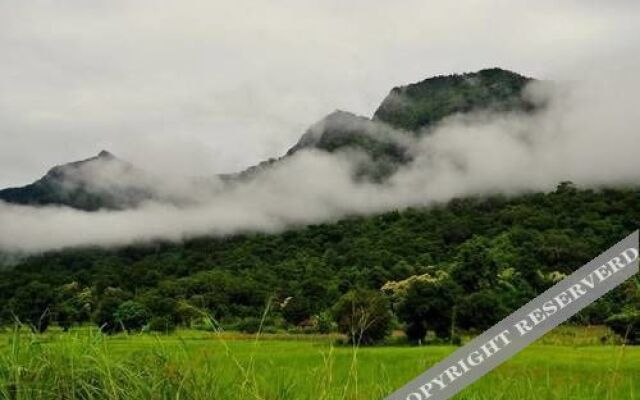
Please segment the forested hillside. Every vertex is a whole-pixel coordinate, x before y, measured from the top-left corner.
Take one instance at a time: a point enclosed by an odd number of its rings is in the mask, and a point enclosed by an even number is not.
[[[279,234],[254,234],[220,238],[203,238],[179,244],[142,245],[110,250],[91,248],[70,250],[32,257],[0,276],[0,301],[5,325],[16,319],[44,328],[52,321],[64,326],[92,321],[99,325],[117,329],[114,315],[127,314],[137,325],[150,323],[163,327],[196,323],[200,315],[195,310],[206,311],[230,327],[250,328],[270,304],[266,325],[282,327],[317,324],[329,315],[342,295],[354,289],[379,289],[387,283],[418,275],[446,278],[440,289],[449,296],[444,315],[431,313],[400,318],[408,326],[417,317],[430,328],[453,323],[461,329],[479,330],[496,321],[640,226],[640,191],[627,189],[579,190],[569,183],[563,183],[552,193],[533,193],[512,198],[500,197],[458,199],[433,208],[402,210],[369,217],[350,218],[336,222],[293,229]],[[588,323],[602,323],[611,315],[626,312],[631,305],[640,307],[638,291],[629,283],[581,314],[577,321]],[[428,302],[436,298],[433,294],[423,298],[422,309],[430,310]],[[454,305],[457,322],[451,320]]]

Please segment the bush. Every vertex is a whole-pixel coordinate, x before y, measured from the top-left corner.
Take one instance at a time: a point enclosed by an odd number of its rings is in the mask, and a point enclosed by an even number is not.
[[[234,325],[234,329],[242,332],[252,334],[256,333],[260,331],[262,322],[260,318],[252,317],[248,317],[241,320]]]
[[[619,314],[613,315],[605,321],[606,325],[628,343],[633,344],[640,344],[640,310],[632,310]]]
[[[139,303],[131,300],[128,300],[119,305],[114,315],[114,319],[125,329],[129,331],[141,330],[149,321],[149,315],[145,307]]]
[[[383,340],[390,334],[392,326],[392,316],[387,299],[380,292],[372,290],[357,289],[347,293],[340,298],[333,308],[333,315],[340,332],[346,334],[350,343],[367,345],[375,343]]]
[[[176,327],[174,322],[170,316],[155,316],[150,319],[148,324],[146,328],[149,331],[155,332],[170,333],[174,331]]]
[[[314,321],[316,326],[316,329],[318,333],[326,334],[332,332],[335,328],[335,323],[330,313],[328,312],[323,312],[314,317]]]

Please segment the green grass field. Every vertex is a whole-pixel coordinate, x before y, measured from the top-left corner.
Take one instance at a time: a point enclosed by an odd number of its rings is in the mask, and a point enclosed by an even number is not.
[[[385,346],[356,349],[334,345],[336,337],[317,336],[266,335],[256,339],[246,335],[183,331],[167,336],[140,335],[105,337],[87,327],[68,333],[54,332],[41,336],[8,332],[0,333],[0,399],[345,399],[380,399],[423,371],[455,349],[450,346]],[[456,399],[594,399],[640,399],[640,348],[599,344],[605,335],[598,329],[588,331],[561,327],[462,392]]]

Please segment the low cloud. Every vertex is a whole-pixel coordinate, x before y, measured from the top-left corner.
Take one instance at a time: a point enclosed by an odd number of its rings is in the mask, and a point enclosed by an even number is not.
[[[460,196],[502,193],[510,195],[533,190],[552,190],[560,181],[570,180],[583,187],[595,187],[640,184],[640,162],[637,156],[640,120],[638,94],[640,85],[634,77],[618,76],[608,80],[589,80],[568,84],[535,83],[529,87],[526,94],[533,102],[544,105],[539,112],[498,114],[482,113],[452,116],[417,140],[401,139],[403,146],[410,146],[413,162],[401,168],[385,183],[379,184],[353,179],[354,173],[363,156],[348,152],[333,154],[312,150],[300,151],[253,176],[245,182],[228,185],[187,181],[153,181],[151,187],[168,195],[179,194],[185,202],[147,202],[132,210],[88,212],[59,207],[35,207],[0,204],[0,249],[6,251],[35,252],[85,245],[111,246],[162,239],[177,241],[201,235],[219,236],[253,231],[274,232],[301,225],[334,220],[349,215],[362,215],[411,206],[427,205]],[[371,131],[379,137],[387,127],[378,126]],[[385,137],[396,138],[402,133],[390,131]]]

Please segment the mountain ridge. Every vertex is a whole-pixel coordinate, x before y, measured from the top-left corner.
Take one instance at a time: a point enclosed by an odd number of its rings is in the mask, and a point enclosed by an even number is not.
[[[135,177],[144,173],[130,163],[120,159],[108,151],[102,149],[97,155],[81,160],[55,166],[48,170],[45,175],[32,183],[22,186],[0,190],[0,200],[13,204],[37,206],[60,205],[87,211],[96,211],[102,209],[124,209],[134,207],[143,201],[151,198],[151,194],[133,181]],[[127,177],[129,181],[121,181],[121,177]]]
[[[536,107],[524,99],[522,93],[526,86],[536,80],[517,73],[499,68],[491,68],[462,74],[440,75],[406,85],[394,87],[383,100],[371,118],[338,109],[311,125],[283,157],[269,159],[235,174],[228,174],[227,179],[250,177],[284,158],[291,156],[300,151],[311,148],[331,152],[349,150],[359,150],[369,155],[373,162],[359,166],[358,175],[367,177],[375,181],[381,181],[394,173],[399,164],[410,162],[412,158],[407,146],[403,145],[402,135],[406,136],[407,141],[419,137],[446,118],[456,114],[480,111],[506,112],[513,111],[531,111]],[[407,93],[408,101],[399,101],[403,93]],[[442,107],[435,107],[440,103],[444,103]],[[430,100],[431,94],[436,99]]]
[[[528,110],[533,107],[522,96],[522,91],[533,79],[499,68],[492,68],[469,73],[437,76],[403,86],[394,87],[384,99],[371,118],[357,115],[347,111],[336,110],[310,126],[284,155],[264,161],[237,173],[217,175],[225,182],[230,182],[249,179],[283,159],[302,151],[313,149],[331,153],[354,150],[367,154],[369,159],[356,167],[356,178],[380,182],[392,175],[399,167],[412,161],[409,149],[409,143],[446,118],[456,114],[485,110],[504,112],[516,110]],[[144,174],[129,163],[118,158],[107,150],[101,150],[96,156],[51,168],[43,177],[28,185],[0,190],[0,199],[9,203],[27,205],[59,205],[90,211],[105,209],[124,209],[134,207],[153,197],[149,188],[136,186],[136,176]],[[99,170],[103,166],[107,172]]]

